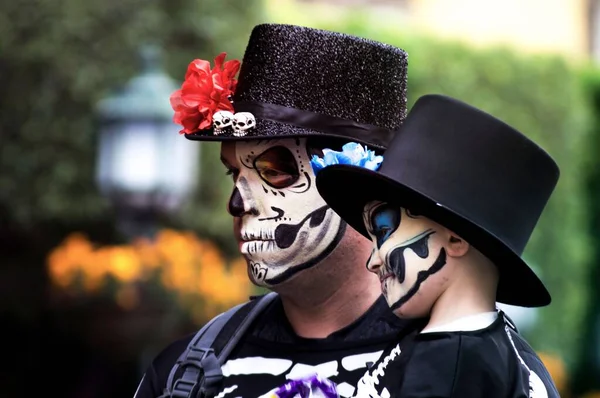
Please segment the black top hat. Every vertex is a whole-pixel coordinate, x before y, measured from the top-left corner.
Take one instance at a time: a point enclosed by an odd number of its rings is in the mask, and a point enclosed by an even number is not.
[[[236,135],[232,128],[226,128],[215,135],[214,128],[199,131],[185,136],[193,140],[214,141],[313,136],[333,137],[362,143],[377,148],[385,148],[404,119],[406,110],[407,55],[402,49],[365,39],[338,33],[290,25],[264,24],[254,27],[242,63],[238,84],[232,99],[235,113],[250,112],[255,118],[254,127]]]
[[[363,235],[368,237],[362,218],[364,205],[373,200],[392,202],[425,216],[455,232],[495,263],[499,270],[497,301],[531,308],[550,304],[551,298],[543,284],[520,256],[558,180],[559,170],[552,158],[536,144],[511,127],[486,113],[452,98],[438,95],[426,95],[416,102],[399,132],[384,155],[384,160],[378,172],[355,166],[341,165],[326,166],[317,176],[317,186],[321,194],[334,211]]]

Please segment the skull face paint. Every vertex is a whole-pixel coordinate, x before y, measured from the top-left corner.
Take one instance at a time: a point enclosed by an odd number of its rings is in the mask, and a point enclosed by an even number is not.
[[[401,317],[418,317],[427,315],[437,299],[442,293],[450,271],[446,264],[446,253],[441,232],[443,227],[426,218],[412,214],[409,210],[385,202],[373,201],[364,206],[363,220],[374,245],[373,253],[367,263],[367,269],[379,276],[383,295],[394,312]]]
[[[235,142],[235,155],[222,156],[222,160],[234,175],[235,186],[229,202],[229,211],[235,218],[236,233],[240,242],[240,251],[247,261],[251,278],[255,284],[270,287],[282,283],[297,273],[316,264],[332,252],[343,236],[346,224],[326,204],[319,194],[314,183],[315,179],[304,137],[287,139]]]

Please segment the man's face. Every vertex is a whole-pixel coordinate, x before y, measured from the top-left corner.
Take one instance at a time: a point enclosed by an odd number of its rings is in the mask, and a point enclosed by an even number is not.
[[[382,291],[392,310],[401,317],[419,317],[427,315],[447,284],[451,268],[446,263],[445,239],[446,231],[443,227],[426,218],[412,214],[409,210],[380,201],[374,201],[367,204],[364,209],[363,220],[374,245],[373,253],[367,264],[368,270],[375,273],[380,277]]]
[[[270,287],[282,283],[298,272],[315,265],[332,252],[343,236],[346,224],[326,204],[316,189],[315,178],[304,138],[290,138],[276,140],[244,141],[223,143],[221,153],[222,161],[234,178],[234,189],[228,204],[228,210],[234,217],[234,230],[240,246],[240,251],[247,261],[251,278],[255,284]]]

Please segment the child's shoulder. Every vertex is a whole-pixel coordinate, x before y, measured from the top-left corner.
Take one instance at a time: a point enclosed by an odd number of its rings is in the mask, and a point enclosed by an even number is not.
[[[443,331],[417,334],[412,340],[402,340],[391,350],[385,352],[380,360],[361,381],[364,386],[359,385],[361,392],[372,391],[376,387],[387,393],[378,392],[379,396],[426,397],[458,397],[471,396],[508,397],[514,377],[518,376],[519,368],[512,346],[506,332],[504,322],[500,319],[488,327],[473,331]]]
[[[457,391],[462,391],[466,386],[469,393],[480,393],[469,390],[475,385],[484,386],[485,390],[495,396],[501,396],[491,392],[506,391],[511,375],[516,369],[517,364],[511,346],[504,329],[504,323],[499,320],[488,327],[480,330],[470,331],[457,331],[426,333],[420,334],[415,341],[410,358],[405,368],[405,373],[402,390],[407,392],[428,390],[427,395],[445,397],[457,396]],[[472,384],[477,381],[482,383]]]
[[[498,317],[487,327],[476,330],[467,330],[427,333],[421,333],[416,340],[414,356],[410,360],[429,360],[444,356],[445,360],[440,359],[441,363],[449,362],[457,366],[466,360],[470,363],[499,367],[501,363],[495,362],[490,363],[491,359],[508,361],[508,357],[514,357],[514,350],[507,332],[507,327],[502,317]]]

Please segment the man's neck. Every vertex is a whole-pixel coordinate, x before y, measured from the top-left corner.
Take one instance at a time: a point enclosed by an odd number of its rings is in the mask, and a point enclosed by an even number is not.
[[[313,286],[302,295],[302,291],[279,291],[285,312],[289,322],[297,335],[304,338],[325,338],[331,334],[351,324],[363,315],[373,305],[380,295],[380,289],[379,282],[376,277],[360,267],[358,275],[349,275],[345,278],[336,277],[324,278],[322,275],[312,280],[321,280],[320,286]],[[342,283],[336,285],[335,281],[343,278]]]

